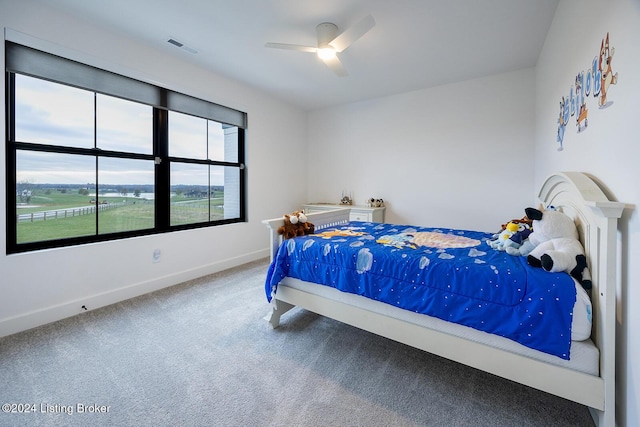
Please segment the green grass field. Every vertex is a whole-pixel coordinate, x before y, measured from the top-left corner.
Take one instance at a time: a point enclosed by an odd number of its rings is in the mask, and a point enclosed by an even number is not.
[[[97,214],[97,224],[95,212],[48,219],[49,220],[19,221],[17,228],[17,243],[23,243],[118,232],[150,229],[154,227],[154,201],[129,196],[111,197],[98,197],[98,201],[107,201],[108,206],[99,205],[103,208]],[[218,198],[213,199],[209,202],[205,199],[195,200],[182,197],[171,198],[171,225],[180,225],[207,221],[211,209],[211,220],[223,219],[223,194],[217,194]],[[15,209],[17,215],[89,206],[95,207],[90,201],[93,197],[75,193],[52,191],[33,193],[29,205]]]

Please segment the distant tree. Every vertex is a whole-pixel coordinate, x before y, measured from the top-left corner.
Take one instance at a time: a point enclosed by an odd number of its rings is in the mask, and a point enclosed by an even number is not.
[[[20,197],[21,202],[29,204],[32,196],[32,191],[26,189],[21,192]]]
[[[134,192],[134,197],[140,197],[141,193],[142,192],[138,189],[135,189]]]
[[[21,203],[30,203],[27,199],[27,194],[29,194],[29,200],[30,198],[31,188],[33,187],[33,183],[28,179],[26,180],[20,181],[16,183],[16,194],[19,199]]]
[[[120,194],[123,196],[127,196],[129,192],[129,190],[127,188],[123,187],[120,190]]]

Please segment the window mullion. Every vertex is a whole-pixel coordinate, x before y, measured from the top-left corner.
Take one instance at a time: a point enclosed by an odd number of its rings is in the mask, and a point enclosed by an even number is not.
[[[168,112],[162,109],[154,108],[153,117],[154,157],[156,158],[155,167],[155,180],[154,184],[155,198],[155,218],[157,230],[168,230],[170,226],[170,163],[168,155],[169,151],[168,146]]]
[[[8,100],[5,105],[6,110],[6,148],[5,152],[6,158],[6,207],[6,241],[7,253],[11,253],[17,244],[17,220],[16,205],[17,201],[16,188],[16,156],[15,133],[15,73],[5,72],[6,88]]]
[[[95,216],[95,236],[99,235],[99,204],[100,200],[99,195],[99,158],[97,154],[95,157],[95,177],[94,182],[96,207]],[[94,103],[94,119],[93,128],[94,150],[98,150],[97,139],[97,95],[94,91],[93,95]]]

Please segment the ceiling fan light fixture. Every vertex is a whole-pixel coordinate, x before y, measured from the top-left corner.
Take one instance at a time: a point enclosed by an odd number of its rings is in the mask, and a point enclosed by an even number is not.
[[[319,48],[318,47],[317,54],[317,55],[320,59],[325,60],[334,58],[336,56],[336,52],[334,48],[330,46],[327,47]]]
[[[267,42],[264,47],[283,49],[302,51],[303,52],[316,53],[317,57],[321,60],[338,76],[343,77],[349,75],[336,54],[341,53],[371,29],[375,25],[375,21],[372,15],[368,15],[340,34],[338,34],[338,28],[334,23],[325,22],[318,24],[316,28],[317,36],[317,42],[316,47],[292,44]]]

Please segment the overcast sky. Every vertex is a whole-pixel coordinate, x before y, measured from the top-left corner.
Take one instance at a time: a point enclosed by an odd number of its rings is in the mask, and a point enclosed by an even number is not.
[[[16,141],[84,148],[94,148],[94,135],[99,149],[152,154],[152,107],[116,98],[98,94],[96,98],[97,116],[94,126],[94,92],[74,88],[24,76],[16,75]],[[17,154],[17,182],[84,185],[96,182],[94,157],[65,154],[55,154],[23,151]],[[209,159],[224,160],[224,137],[221,124],[170,111],[169,139],[171,156],[207,159],[207,137],[209,141]],[[154,161],[105,158],[99,158],[99,181],[100,185],[153,185]],[[207,185],[207,167],[200,165],[172,165],[171,185]],[[224,185],[223,168],[212,168],[211,185]]]

